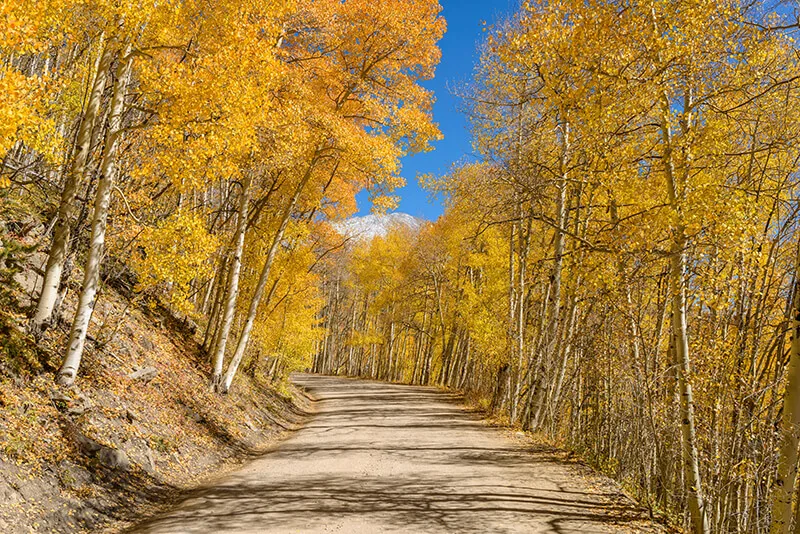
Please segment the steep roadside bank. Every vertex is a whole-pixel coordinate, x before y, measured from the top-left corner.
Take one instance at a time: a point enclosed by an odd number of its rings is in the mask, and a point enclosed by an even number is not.
[[[152,508],[201,480],[266,448],[302,422],[308,403],[302,392],[285,383],[272,383],[256,369],[240,374],[231,395],[221,396],[208,392],[209,362],[199,349],[194,331],[162,311],[132,307],[127,299],[109,288],[99,303],[90,331],[90,344],[78,386],[66,389],[53,385],[53,373],[67,332],[64,322],[52,328],[38,346],[16,327],[22,320],[4,313],[0,365],[0,503],[0,533],[95,531],[118,522],[146,516]]]

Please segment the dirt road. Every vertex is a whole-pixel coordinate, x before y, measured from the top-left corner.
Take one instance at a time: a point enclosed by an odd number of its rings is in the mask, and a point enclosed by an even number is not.
[[[317,399],[315,418],[278,448],[210,487],[195,491],[171,511],[134,529],[137,533],[257,532],[262,533],[481,533],[660,532],[604,479],[589,474],[581,467],[560,463],[554,453],[524,444],[503,430],[492,428],[459,407],[454,397],[434,389],[306,375],[294,379]]]

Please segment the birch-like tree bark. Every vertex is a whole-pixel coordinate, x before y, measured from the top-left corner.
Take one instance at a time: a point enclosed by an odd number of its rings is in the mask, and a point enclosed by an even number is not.
[[[235,350],[234,355],[228,367],[224,380],[220,388],[221,392],[226,393],[230,390],[231,384],[243,357],[248,344],[259,306],[270,275],[272,266],[291,216],[299,198],[312,175],[316,160],[316,158],[310,165],[306,172],[296,187],[291,199],[284,209],[279,227],[274,236],[258,281],[254,295],[251,300],[246,321]],[[222,363],[220,359],[220,373]]]
[[[223,291],[226,286],[228,270],[227,257],[222,255],[217,272],[213,279],[214,285],[213,297],[211,307],[207,315],[209,318],[205,330],[202,348],[205,353],[208,353],[213,346],[213,342],[218,324],[220,304]]]
[[[545,368],[551,360],[559,353],[560,346],[559,341],[561,318],[561,302],[563,266],[566,241],[565,231],[567,224],[567,185],[569,177],[568,168],[570,153],[570,126],[568,120],[563,118],[559,121],[560,141],[559,177],[557,182],[556,213],[557,227],[555,231],[553,246],[554,250],[554,258],[548,291],[547,305],[543,318],[549,317],[541,348],[542,352],[539,356],[539,360]],[[536,395],[535,408],[529,404],[528,420],[524,421],[525,427],[535,431],[540,425],[543,411],[548,403],[547,395],[548,387],[539,385],[533,381],[537,379],[537,372],[531,372],[530,377],[532,381],[529,388],[529,398],[532,402],[534,394]]]
[[[672,304],[673,308],[672,325],[675,336],[675,353],[678,370],[678,385],[680,393],[680,408],[684,463],[689,505],[695,534],[707,534],[710,530],[703,497],[696,439],[693,392],[692,391],[690,358],[687,329],[685,283],[686,257],[682,249],[685,245],[685,239],[676,243],[679,248],[673,255],[671,263],[671,275],[673,287]]]
[[[66,174],[55,224],[45,272],[42,291],[38,301],[36,312],[31,322],[31,330],[35,335],[39,334],[51,319],[55,308],[64,267],[68,254],[72,222],[78,206],[76,199],[80,184],[84,182],[88,171],[88,161],[92,146],[92,132],[96,123],[107,80],[107,75],[113,55],[112,47],[101,40],[101,49],[94,65],[93,81],[86,109],[81,120],[76,141],[75,152],[69,169]]]
[[[217,340],[214,346],[214,352],[212,357],[213,371],[211,382],[211,389],[217,391],[221,387],[224,357],[228,339],[234,316],[236,303],[238,296],[241,267],[248,216],[252,177],[247,173],[243,182],[238,211],[236,234],[233,254],[230,262],[227,285],[222,311],[223,315],[218,329]]]
[[[691,382],[691,372],[686,313],[686,250],[687,242],[684,226],[681,221],[680,191],[677,179],[672,131],[669,118],[671,113],[669,97],[665,91],[662,95],[661,137],[662,135],[664,170],[670,207],[674,210],[678,217],[678,222],[673,229],[674,236],[671,253],[670,270],[672,310],[672,328],[675,341],[675,362],[678,368],[678,387],[680,395],[680,409],[682,444],[686,487],[693,530],[696,534],[706,534],[710,532],[710,528],[704,502],[696,439],[694,415],[694,403]],[[687,136],[693,126],[691,111],[693,107],[691,96],[687,93],[684,103],[683,134]],[[691,158],[687,147],[683,160],[680,175],[684,184],[688,177]]]
[[[100,267],[103,258],[109,205],[116,169],[117,150],[122,132],[122,117],[125,107],[125,94],[130,76],[132,64],[131,45],[127,43],[120,53],[111,103],[104,148],[92,219],[92,228],[90,246],[84,270],[84,281],[71,331],[65,359],[58,373],[58,383],[69,386],[74,383],[83,353],[88,329],[95,303],[99,283]]]
[[[800,276],[800,247],[798,247],[795,269],[793,293],[789,321],[791,329],[791,343],[789,360],[786,369],[786,386],[783,402],[783,409],[780,432],[780,446],[777,475],[773,485],[771,534],[788,534],[795,532],[800,523],[796,517],[793,530],[792,507],[798,469],[798,446],[800,442]]]

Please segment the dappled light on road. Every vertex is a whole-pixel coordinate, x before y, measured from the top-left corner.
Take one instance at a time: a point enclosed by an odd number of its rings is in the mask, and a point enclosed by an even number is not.
[[[479,417],[458,406],[458,397],[432,388],[403,386],[302,374],[294,379],[316,398],[317,415],[303,429],[272,452],[216,484],[193,493],[176,508],[134,530],[139,533],[186,532],[457,532],[462,533],[511,532],[618,532],[631,530],[660,532],[643,520],[644,516],[608,482],[560,460],[559,452],[543,446],[525,445],[501,430],[488,427]]]

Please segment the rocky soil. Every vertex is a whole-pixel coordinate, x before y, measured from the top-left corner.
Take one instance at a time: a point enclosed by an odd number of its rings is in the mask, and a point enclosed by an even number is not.
[[[254,366],[239,374],[231,395],[221,396],[208,392],[209,361],[200,351],[195,325],[165,310],[140,303],[131,304],[130,297],[106,285],[99,300],[90,330],[87,351],[76,387],[66,389],[55,386],[53,379],[68,332],[68,321],[61,320],[37,343],[20,329],[25,315],[4,309],[0,325],[0,442],[0,533],[96,531],[105,528],[116,529],[131,519],[145,517],[176,494],[266,448],[304,419],[307,399],[288,383],[272,383]],[[30,267],[21,276],[20,310],[35,292],[37,262],[43,258],[33,255]]]

